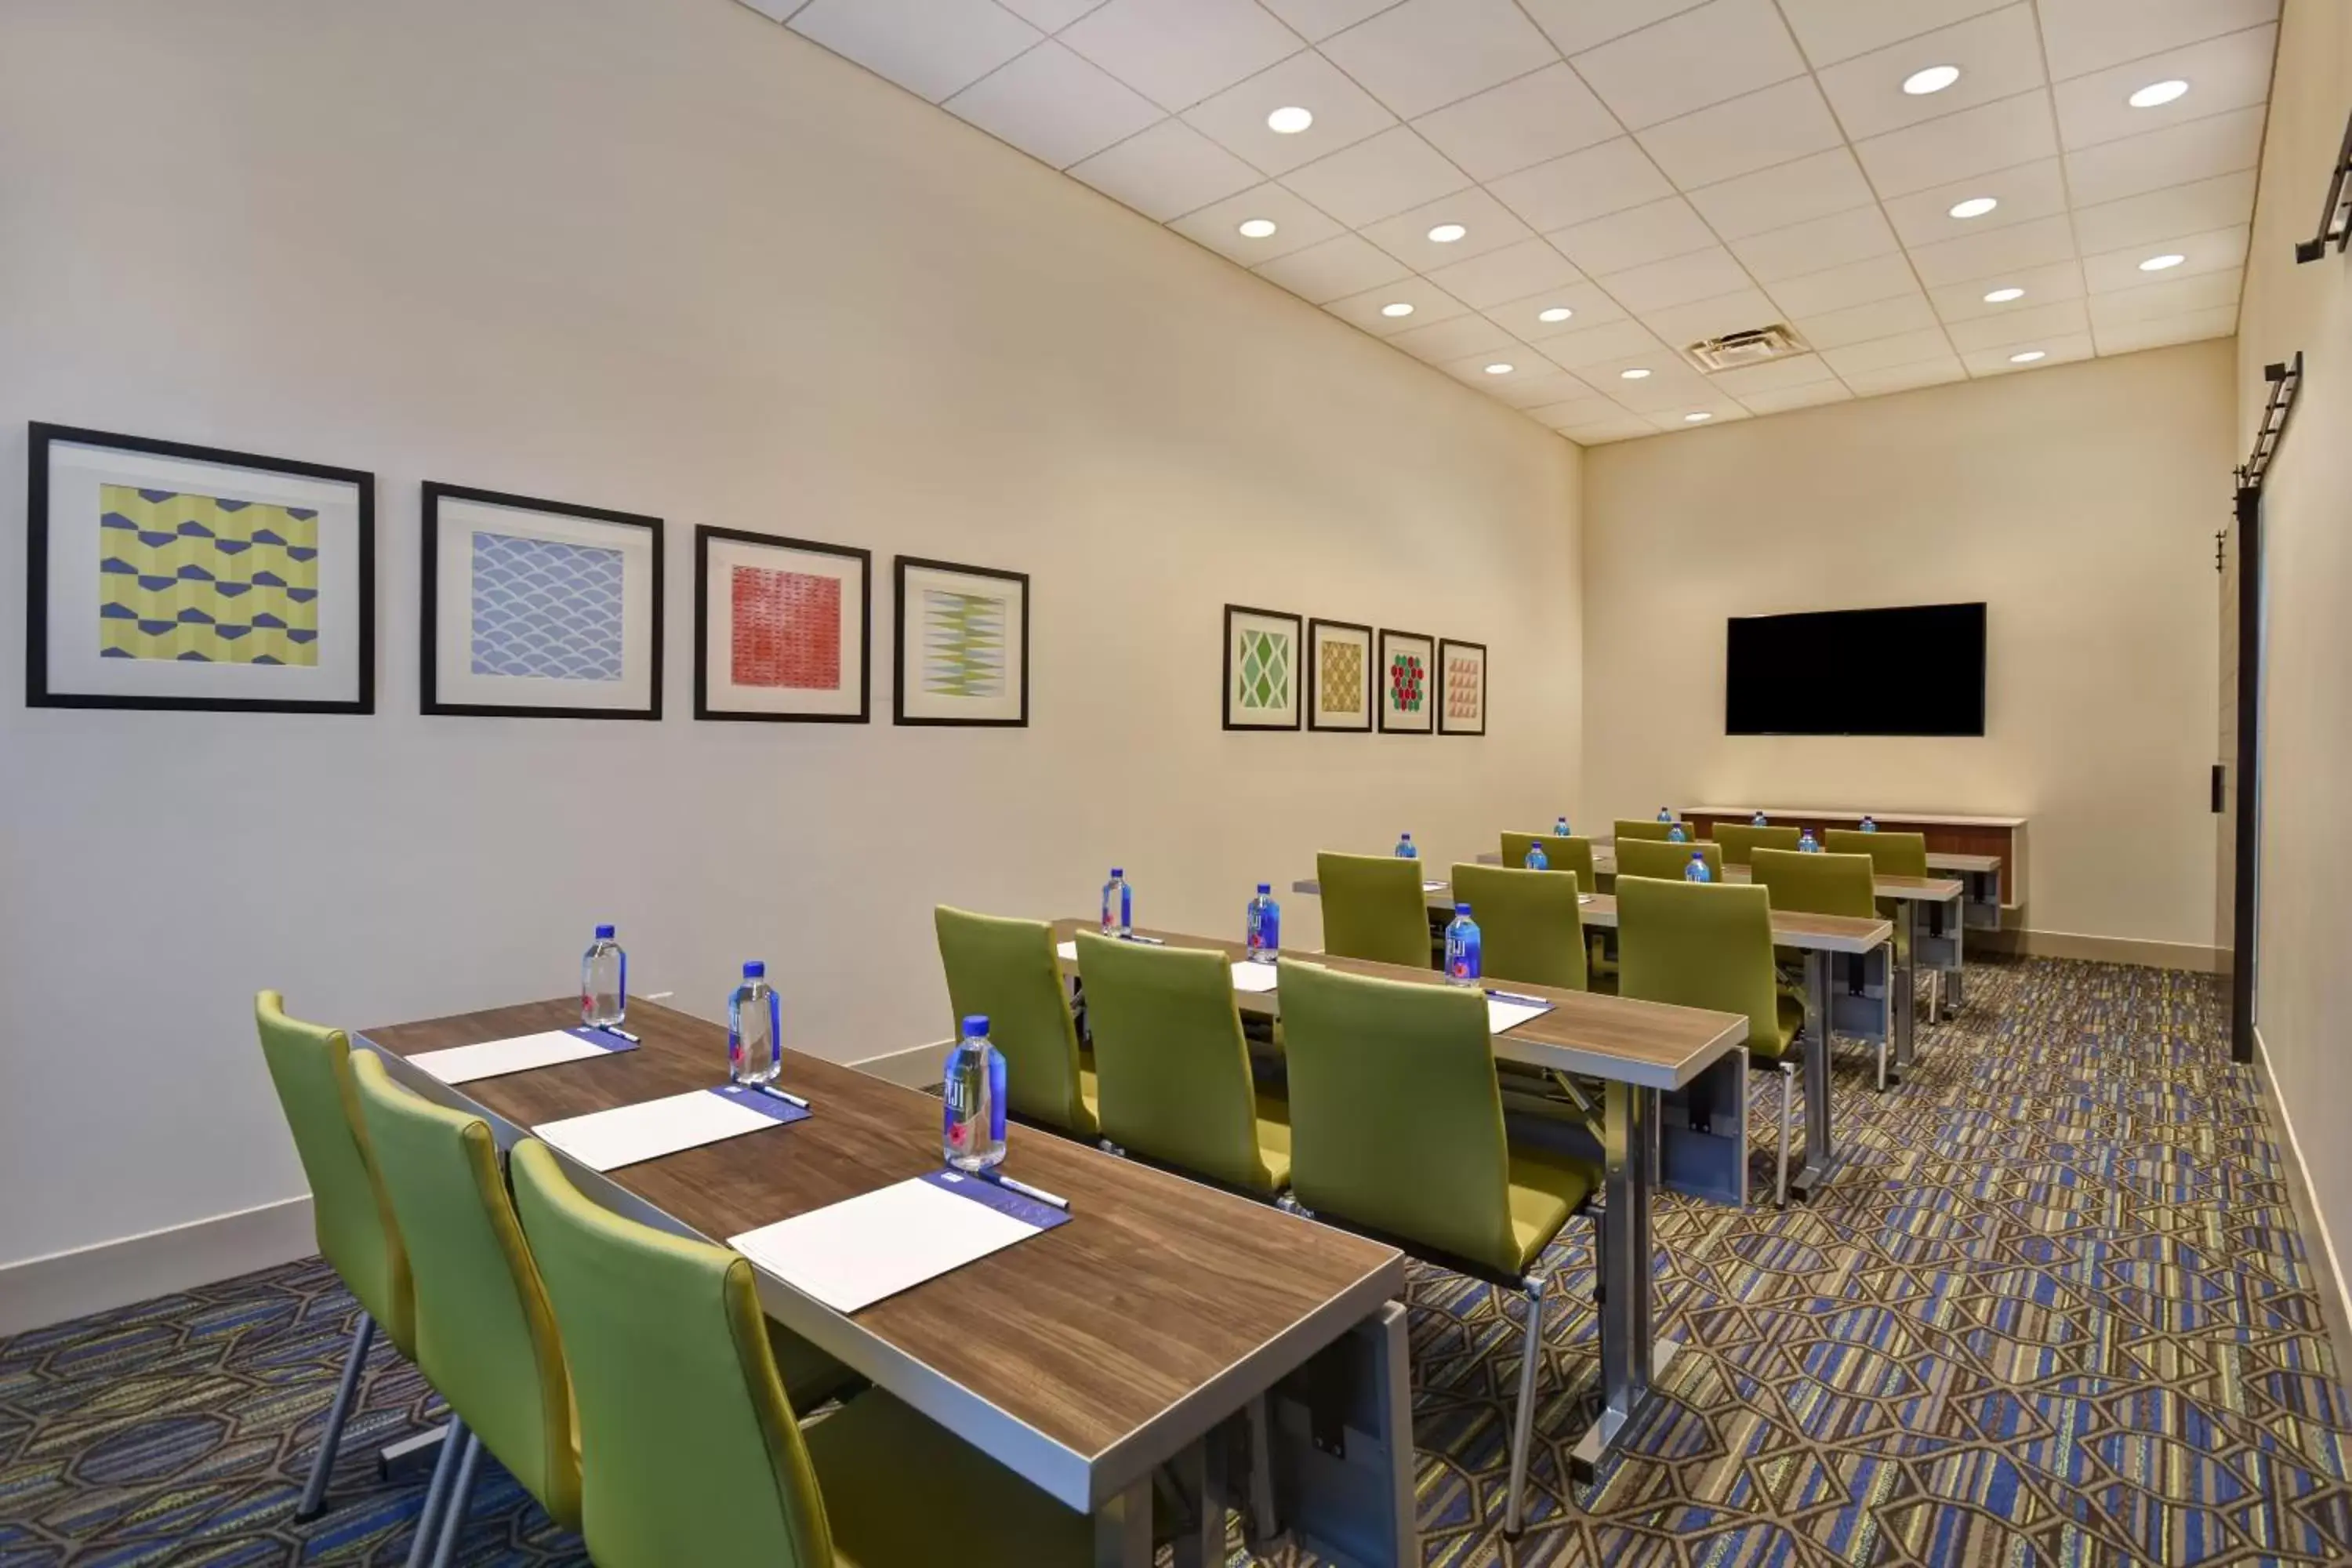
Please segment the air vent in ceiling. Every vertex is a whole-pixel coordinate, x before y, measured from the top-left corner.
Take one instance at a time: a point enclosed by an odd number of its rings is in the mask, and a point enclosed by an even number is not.
[[[1736,332],[1686,345],[1682,353],[1703,372],[1712,373],[1766,363],[1811,352],[1808,345],[1786,324],[1775,324],[1769,327]]]

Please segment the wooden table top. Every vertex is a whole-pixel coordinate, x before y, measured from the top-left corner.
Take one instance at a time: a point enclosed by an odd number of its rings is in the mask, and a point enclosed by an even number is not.
[[[1774,944],[1801,950],[1840,952],[1864,952],[1892,940],[1892,923],[1885,920],[1810,914],[1775,910],[1770,914]],[[1611,895],[1580,895],[1580,916],[1583,925],[1613,929],[1618,925],[1617,900]],[[1450,910],[1454,906],[1449,885],[1429,892],[1425,900],[1431,909]],[[1309,878],[1292,883],[1292,891],[1319,897],[1319,883]],[[1959,896],[1958,883],[1948,883],[1951,898]]]
[[[846,1318],[763,1275],[761,1298],[771,1314],[1073,1507],[1093,1510],[1405,1289],[1402,1256],[1393,1248],[1038,1131],[1012,1128],[1007,1173],[1070,1199],[1074,1220]],[[809,1120],[614,1171],[608,1180],[625,1194],[715,1241],[940,1168],[941,1101],[826,1060],[787,1051],[781,1082],[814,1105]],[[724,1083],[727,1036],[721,1026],[657,1005],[632,1003],[626,1024],[643,1041],[635,1050],[436,1089],[443,1102],[467,1101],[515,1129]],[[364,1031],[365,1042],[391,1058],[578,1025],[579,1001],[563,998]],[[593,1175],[566,1162],[585,1190],[595,1191]],[[394,1063],[413,1087],[426,1075]]]
[[[1696,805],[1676,807],[1676,815],[1683,817],[1735,818],[1744,822],[1752,819],[1759,810],[1775,822],[1784,818],[1795,821],[1859,821],[1864,814],[1857,811],[1743,805]],[[1879,824],[1895,823],[2013,829],[2025,826],[2029,819],[2021,816],[1953,815],[1889,812],[1868,813]]]
[[[1927,858],[1930,869],[1968,873],[1989,873],[2001,870],[2005,862],[2000,856],[1930,851]]]
[[[1879,898],[1943,903],[1960,898],[1964,890],[1962,883],[1949,879],[1880,876],[1874,878],[1874,894]],[[1595,876],[1614,876],[1617,870],[1613,850],[1597,846],[1593,852]],[[1753,879],[1749,867],[1726,865],[1721,871],[1722,880],[1745,884]],[[1480,864],[1501,865],[1500,851],[1487,851],[1477,857]],[[1999,862],[1991,858],[1950,857],[1961,860],[1987,859],[1985,869],[1996,868]],[[1948,869],[1972,868],[1948,866]]]
[[[1683,1088],[1722,1056],[1745,1043],[1749,1022],[1741,1016],[1496,979],[1495,985],[1555,1004],[1553,1009],[1493,1037],[1496,1058],[1669,1090]],[[1319,953],[1286,955],[1347,973],[1433,985],[1447,984],[1438,972]],[[1173,946],[1221,952],[1236,962],[1248,957],[1246,945],[1209,937],[1139,927],[1139,933]],[[1070,941],[1079,931],[1098,930],[1098,922],[1071,919],[1055,922],[1056,941]]]

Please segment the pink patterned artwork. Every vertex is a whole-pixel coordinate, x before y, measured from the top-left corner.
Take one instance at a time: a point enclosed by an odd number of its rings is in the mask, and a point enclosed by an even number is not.
[[[841,686],[842,582],[835,577],[738,565],[731,571],[732,637],[731,680],[740,687],[834,690]]]

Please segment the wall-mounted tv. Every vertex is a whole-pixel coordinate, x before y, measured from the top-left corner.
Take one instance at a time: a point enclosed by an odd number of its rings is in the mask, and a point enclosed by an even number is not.
[[[1729,734],[1981,736],[1985,729],[1986,605],[1969,603],[1730,618],[1727,643],[1726,728]]]

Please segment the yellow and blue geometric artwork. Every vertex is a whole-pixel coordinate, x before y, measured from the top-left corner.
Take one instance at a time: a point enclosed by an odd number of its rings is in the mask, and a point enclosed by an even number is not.
[[[101,658],[315,668],[318,662],[318,512],[314,510],[118,484],[100,486],[100,633]]]

